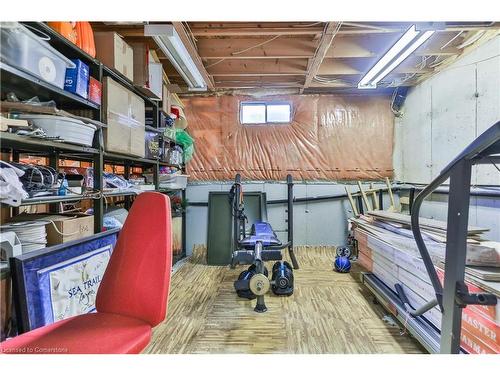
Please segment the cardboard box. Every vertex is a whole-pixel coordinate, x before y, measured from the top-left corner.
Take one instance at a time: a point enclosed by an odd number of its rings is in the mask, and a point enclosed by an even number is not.
[[[102,101],[102,83],[92,77],[90,77],[89,82],[89,94],[88,99],[94,103],[100,105],[101,105]]]
[[[471,354],[498,354],[498,352],[491,348],[480,340],[480,339],[472,334],[466,329],[462,328],[461,333],[461,347]]]
[[[166,85],[163,84],[162,87],[162,109],[167,115],[170,114],[172,102],[170,93]]]
[[[88,98],[89,74],[89,66],[80,60],[78,59],[74,59],[71,61],[75,64],[75,68],[67,68],[66,71],[64,88],[65,90],[76,94],[86,99]]]
[[[134,60],[132,48],[115,32],[94,32],[94,38],[96,49],[96,57],[107,66],[116,70],[126,76],[129,80],[133,81],[134,77]]]
[[[360,247],[359,261],[366,269],[368,264],[368,254],[371,250],[371,258],[373,262],[372,271],[376,276],[393,289],[396,282],[401,284],[412,306],[420,306],[427,301],[435,297],[434,291],[421,259],[413,256],[397,248],[368,235],[368,248]],[[494,312],[483,308],[488,306],[476,306],[470,305],[462,310],[462,331],[461,344],[464,349],[472,353],[500,353],[500,327],[492,318],[496,316]],[[440,330],[442,315],[439,309],[435,307],[423,315]],[[481,292],[481,290],[468,283],[471,292]],[[441,269],[436,268],[442,282],[444,274]]]
[[[78,214],[69,214],[67,215],[59,214],[52,217],[48,217],[53,223],[51,223],[46,226],[47,236],[47,246],[51,246],[90,236],[94,234],[94,215]]]
[[[104,138],[106,151],[145,157],[145,107],[144,100],[107,76],[103,81],[103,109],[107,126],[104,130]]]
[[[134,66],[133,83],[147,96],[154,99],[162,100],[163,89],[162,85],[163,79],[163,68],[161,63],[155,62],[150,52],[149,47],[146,43],[131,43],[130,45],[133,51],[133,60]]]

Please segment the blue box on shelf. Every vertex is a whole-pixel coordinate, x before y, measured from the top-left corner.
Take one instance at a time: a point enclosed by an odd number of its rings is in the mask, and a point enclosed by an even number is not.
[[[75,68],[66,68],[65,83],[64,88],[65,90],[76,94],[86,99],[88,98],[89,74],[89,66],[80,60],[78,59],[74,59],[71,61],[75,63]]]

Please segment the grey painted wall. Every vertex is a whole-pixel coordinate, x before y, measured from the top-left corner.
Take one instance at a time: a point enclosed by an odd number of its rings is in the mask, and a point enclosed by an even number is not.
[[[497,199],[485,197],[471,197],[469,212],[469,225],[481,227],[490,229],[490,231],[485,233],[484,238],[495,241],[500,241],[500,199]],[[421,216],[441,220],[446,220],[447,216],[448,203],[447,205],[448,195],[434,194],[423,204],[421,211]]]
[[[347,199],[322,202],[294,203],[294,245],[339,245],[345,243],[347,234],[347,218],[352,216],[351,208]],[[208,213],[208,207],[188,206],[186,217],[186,251],[189,256],[194,245],[205,245],[207,241]],[[324,196],[329,195],[344,194],[346,185],[334,183],[301,183],[297,182],[294,186],[294,197],[299,198]],[[189,184],[186,191],[186,196],[189,202],[207,202],[209,191],[229,191],[233,183],[227,182]],[[271,182],[249,182],[242,185],[245,192],[260,191],[266,192],[268,202],[269,200],[287,199],[287,183]],[[287,240],[286,205],[274,205],[268,205],[268,220],[282,241]],[[357,186],[349,184],[348,188],[353,192],[358,190]],[[384,206],[389,207],[389,198],[384,195]],[[376,187],[384,187],[386,184],[375,184]]]

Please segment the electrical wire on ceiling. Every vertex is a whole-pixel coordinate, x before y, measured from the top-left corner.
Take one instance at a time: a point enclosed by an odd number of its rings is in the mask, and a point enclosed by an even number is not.
[[[428,66],[431,68],[433,68],[443,63],[444,61],[445,60],[441,60],[440,61],[441,57],[439,54],[437,57],[436,55],[434,59]]]
[[[310,27],[315,26],[319,24],[321,24],[324,22],[314,22],[316,23],[306,24],[299,24],[291,25],[291,27],[295,27],[299,28],[304,27]]]
[[[338,33],[343,24],[343,22],[338,22],[332,34],[332,38],[335,38],[336,34]],[[325,25],[323,31],[323,35],[325,35],[328,27],[328,23],[326,24]],[[315,58],[317,54],[320,47],[320,42],[315,51],[314,56]],[[310,68],[308,63],[308,65],[307,74],[309,74],[309,70]],[[312,78],[314,79],[316,76]]]
[[[217,80],[214,82],[218,84],[231,83],[245,83],[243,84],[266,83],[261,81],[255,80],[250,80],[246,81],[242,80]],[[275,82],[268,82],[265,84],[273,85],[292,84],[303,84],[303,82],[296,81],[292,81],[282,82],[277,81]]]
[[[280,35],[275,35],[275,36],[265,41],[247,48],[242,50],[236,51],[231,53],[232,56],[238,55],[253,49],[264,45],[273,41],[280,37]]]
[[[472,44],[480,39],[486,32],[485,30],[482,30],[477,32],[468,39],[456,47],[459,49],[462,49]]]
[[[434,68],[442,64],[446,61],[457,58],[457,55],[450,56],[448,59],[440,60],[442,56],[438,55],[437,56],[433,55],[427,55],[423,56],[421,62],[420,62],[414,66],[422,71],[426,67]],[[407,75],[401,79],[395,79],[390,82],[387,87],[392,87],[400,85],[405,82],[414,77],[418,73],[414,73],[409,76]],[[440,50],[442,50],[448,46],[462,34],[464,30],[460,31],[449,40],[440,47]],[[427,61],[434,56],[434,60],[428,65]]]
[[[460,31],[446,43],[442,46],[441,45],[440,50],[442,50],[452,43],[455,39],[459,37],[463,32],[463,30]]]
[[[232,56],[236,56],[243,53],[253,49],[267,44],[275,40],[280,37],[280,35],[276,35],[266,40],[257,44],[241,50],[235,51],[231,53]],[[205,68],[208,68],[216,65],[226,60],[228,58],[223,58],[211,64],[205,66]]]
[[[344,22],[344,25],[349,26],[357,27],[361,28],[377,30],[384,31],[392,31],[392,29],[374,25],[368,24],[359,23],[349,22]]]
[[[194,35],[188,23],[189,22],[183,22],[181,23],[184,29],[184,30],[189,37],[191,41],[196,48],[197,50],[197,39]]]
[[[349,85],[350,83],[346,81],[341,79],[333,78],[330,79],[319,76],[316,76],[312,79],[315,81],[319,83],[324,84],[338,83],[345,84]]]

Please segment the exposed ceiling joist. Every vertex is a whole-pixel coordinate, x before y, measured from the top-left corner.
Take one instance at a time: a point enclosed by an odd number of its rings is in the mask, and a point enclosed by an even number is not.
[[[200,38],[197,43],[200,56],[204,59],[236,59],[259,58],[307,58],[314,55],[317,44],[312,38],[308,37],[295,38],[281,37],[272,40],[267,36],[262,38],[238,38],[214,39]]]
[[[212,78],[208,73],[200,57],[196,48],[193,44],[191,40],[181,22],[171,22],[174,28],[195,64],[201,74],[207,85],[208,89],[213,90],[214,88],[214,84]]]
[[[216,76],[229,75],[246,75],[251,74],[256,75],[260,74],[264,75],[269,74],[305,75],[307,66],[307,59],[263,60],[257,59],[255,60],[249,59],[247,60],[227,60],[214,63],[212,66],[207,65],[207,69],[210,75]]]
[[[188,27],[183,23],[176,22],[178,32],[209,86],[214,89],[289,88],[305,92],[356,89],[358,81],[399,38],[411,24],[407,22],[344,22],[328,48],[324,48],[325,26],[335,23],[310,22],[190,22]],[[391,82],[392,87],[403,81],[407,85],[414,85],[433,74],[450,61],[463,54],[464,49],[456,48],[478,30],[498,31],[500,24],[480,23],[448,23],[447,29],[436,32],[428,42],[418,49],[386,78],[381,87]],[[154,42],[143,35],[144,25],[92,23],[95,30],[112,30],[125,37],[127,42],[139,41],[149,43],[152,49],[158,48]],[[182,92],[188,92],[184,81],[163,53],[157,53],[173,85],[177,84]],[[436,62],[445,62],[437,68],[430,68]],[[305,89],[307,80],[309,89]],[[312,67],[316,69],[315,77]]]
[[[260,36],[287,35],[291,36],[310,35],[321,35],[323,31],[323,27],[314,26],[310,27],[295,27],[290,26],[286,27],[192,27],[191,30],[195,37],[232,37],[255,36]],[[377,28],[349,27],[343,28],[339,31],[338,35],[357,35],[399,33],[404,32],[409,26],[402,25],[398,27]],[[482,28],[475,26],[452,26],[438,32],[477,30]],[[494,25],[488,28],[497,28],[500,26]]]
[[[303,88],[307,88],[310,84],[318,72],[325,56],[330,48],[332,42],[335,37],[341,26],[341,23],[337,22],[330,22],[326,24],[323,34],[320,39],[317,49],[313,58],[309,62],[305,82]]]

